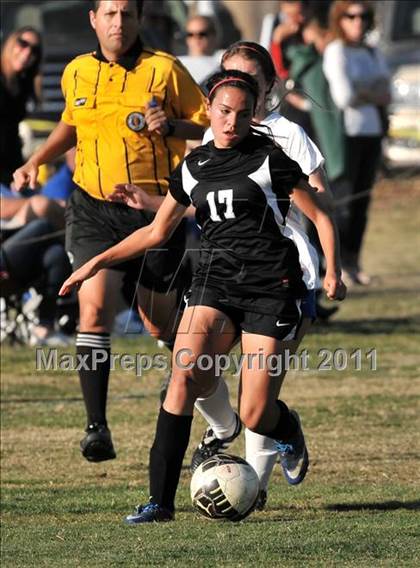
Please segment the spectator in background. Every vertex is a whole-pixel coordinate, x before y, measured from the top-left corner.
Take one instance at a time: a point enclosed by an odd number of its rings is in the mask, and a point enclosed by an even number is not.
[[[218,42],[215,22],[212,18],[207,16],[195,15],[188,19],[186,25],[185,35],[188,54],[179,58],[198,84],[202,84],[206,82],[206,78],[214,72],[219,67],[220,63],[221,51],[216,51]]]
[[[302,29],[304,18],[303,7],[305,2],[302,0],[281,0],[279,3],[279,11],[276,15],[271,14],[267,14],[263,21],[260,39],[260,44],[269,50],[273,60],[277,74],[280,79],[286,80],[289,76],[288,70],[290,65],[290,61],[287,54],[287,49],[290,45],[303,44]]]
[[[349,183],[342,186],[343,195],[335,195],[338,200],[338,221],[341,240],[344,274],[348,283],[369,285],[370,277],[361,270],[360,257],[363,238],[366,229],[370,197],[381,155],[381,141],[387,129],[383,118],[390,100],[389,73],[384,59],[378,49],[368,46],[365,41],[365,35],[374,27],[374,11],[371,3],[365,0],[339,0],[332,4],[330,14],[330,29],[333,41],[327,45],[324,54],[323,70],[330,86],[332,98],[344,116],[345,141],[347,176]]]
[[[325,166],[330,184],[345,175],[345,170],[344,132],[342,122],[342,114],[332,99],[328,82],[323,71],[323,53],[331,38],[328,26],[328,13],[324,17],[315,11],[307,13],[302,32],[305,43],[291,49],[291,55],[290,76],[301,85],[303,89],[310,97],[310,115],[315,138],[320,147],[325,159]]]
[[[40,77],[39,70],[42,54],[42,47],[40,34],[32,27],[27,26],[19,29],[11,34],[4,43],[1,53],[0,96],[0,183],[9,186],[13,178],[13,171],[23,163],[22,152],[22,144],[19,134],[19,124],[26,116],[27,105],[29,101],[38,102],[40,93]]]
[[[35,288],[42,298],[37,310],[38,314],[38,324],[31,328],[30,345],[47,345],[53,347],[70,345],[70,338],[56,328],[57,304],[57,295],[63,277],[68,277],[71,273],[71,266],[64,248],[64,242],[63,235],[57,233],[50,222],[45,218],[39,218],[31,221],[16,232],[3,243],[0,253],[1,295],[7,297],[13,294],[21,294],[31,286]]]
[[[220,0],[193,0],[189,2],[191,15],[197,15],[206,16],[212,18],[216,24],[217,34],[218,32],[219,48],[224,49],[234,42],[235,42],[241,39],[241,32],[237,26],[231,10],[232,8],[232,3],[230,3],[229,8]]]
[[[215,23],[211,17],[197,15],[190,18],[189,19],[186,24],[186,39],[189,55],[193,56],[201,56],[203,55],[210,56],[214,54],[217,46],[217,37]]]
[[[66,154],[66,162],[60,166],[58,170],[39,191],[39,192],[32,196],[23,198],[17,193],[3,189],[0,198],[1,211],[0,215],[2,228],[9,229],[19,228],[35,219],[44,218],[50,223],[54,230],[64,229],[64,209],[68,199],[76,186],[72,179],[75,166],[75,148],[71,148]]]
[[[296,90],[301,86],[290,78],[289,73],[291,62],[291,49],[304,44],[302,33],[305,15],[304,11],[308,4],[308,0],[280,0],[279,5],[279,12],[275,15],[267,15],[263,21],[260,43],[267,47],[272,57],[277,75],[284,85],[288,92],[282,103],[281,110],[282,115],[303,127],[309,135],[313,137],[310,120],[307,112],[309,107],[307,99]]]
[[[71,266],[64,248],[64,215],[66,203],[76,186],[72,179],[74,168],[75,148],[66,152],[66,161],[48,181],[38,194],[29,198],[9,197],[1,196],[1,208],[2,228],[14,230],[11,236],[2,244],[0,260],[0,271],[2,275],[1,295],[7,296],[21,292],[31,286],[35,287],[42,298],[37,310],[38,314],[39,324],[31,328],[30,345],[67,346],[70,342],[70,338],[61,332],[57,327],[58,312],[57,307],[57,295],[63,276],[67,277],[71,272]],[[9,224],[3,225],[7,212],[14,213]]]

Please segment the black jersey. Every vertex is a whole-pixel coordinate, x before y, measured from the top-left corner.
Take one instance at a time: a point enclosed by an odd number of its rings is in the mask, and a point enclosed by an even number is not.
[[[200,260],[194,279],[194,284],[210,285],[219,289],[222,296],[228,297],[231,304],[269,314],[278,298],[301,297],[306,293],[296,247],[292,240],[283,235],[285,220],[290,204],[290,192],[300,178],[305,177],[298,164],[288,157],[265,136],[249,135],[239,145],[229,149],[217,149],[213,141],[192,151],[174,171],[170,179],[169,190],[174,199],[186,206],[192,203],[196,208],[196,219],[202,230]]]

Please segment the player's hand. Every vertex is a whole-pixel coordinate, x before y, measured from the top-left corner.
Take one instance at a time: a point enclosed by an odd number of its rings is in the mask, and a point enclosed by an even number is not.
[[[145,118],[148,129],[150,133],[154,132],[162,136],[165,136],[169,130],[169,126],[167,121],[167,117],[161,106],[154,104],[153,106],[149,106],[145,113]]]
[[[35,164],[29,161],[25,164],[16,170],[13,175],[14,181],[14,187],[16,191],[20,191],[28,187],[34,190],[37,186],[37,182],[39,167]]]
[[[328,274],[328,271],[324,278],[323,287],[327,295],[328,299],[341,301],[345,299],[347,291],[347,289],[345,285],[342,281],[340,276],[335,273],[333,274]]]
[[[92,259],[86,263],[72,274],[62,285],[59,291],[58,296],[64,296],[68,294],[76,287],[80,287],[83,282],[88,279],[94,276],[98,272],[100,268],[96,264],[95,259]]]
[[[114,192],[108,196],[109,201],[123,203],[136,210],[151,209],[151,203],[150,196],[139,186],[132,184],[118,184],[113,187],[115,187]]]

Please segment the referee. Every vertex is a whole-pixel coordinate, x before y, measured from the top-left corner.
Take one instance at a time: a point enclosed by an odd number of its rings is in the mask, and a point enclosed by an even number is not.
[[[120,203],[111,203],[107,199],[116,184],[138,184],[145,190],[150,202],[160,202],[168,187],[167,178],[183,157],[186,139],[201,139],[207,121],[204,100],[200,90],[188,73],[172,55],[144,47],[138,35],[138,28],[143,6],[143,0],[96,0],[89,14],[91,26],[96,32],[98,44],[95,52],[79,56],[69,63],[63,73],[62,88],[65,100],[65,108],[60,121],[43,146],[14,175],[16,188],[35,187],[40,165],[52,161],[73,146],[77,148],[74,180],[78,187],[71,197],[66,214],[66,248],[75,271],[88,260],[152,221],[155,214],[148,210],[136,211]],[[77,353],[85,363],[79,373],[87,415],[86,435],[81,441],[81,452],[88,461],[99,462],[116,457],[106,417],[106,409],[110,364],[110,335],[115,315],[117,293],[123,283],[135,283],[140,314],[151,335],[164,341],[171,348],[174,335],[178,293],[176,284],[179,266],[184,252],[184,232],[182,226],[175,231],[163,250],[147,251],[143,257],[100,272],[79,290],[80,328],[76,341]]]

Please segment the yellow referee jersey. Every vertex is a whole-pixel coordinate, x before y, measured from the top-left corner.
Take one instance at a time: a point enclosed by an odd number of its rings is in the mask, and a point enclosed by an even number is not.
[[[165,194],[168,186],[167,178],[184,156],[185,141],[174,137],[164,137],[147,131],[144,114],[153,98],[164,110],[168,118],[187,119],[204,126],[208,124],[204,96],[189,74],[176,58],[166,53],[143,47],[139,39],[126,55],[115,63],[106,61],[100,51],[77,57],[67,65],[62,78],[62,88],[66,104],[62,116],[64,122],[75,127],[77,132],[77,149],[74,181],[94,198],[104,199],[111,193],[117,183],[136,183],[151,194]]]

